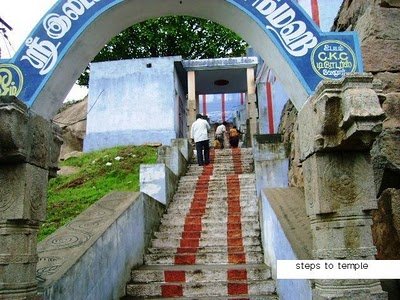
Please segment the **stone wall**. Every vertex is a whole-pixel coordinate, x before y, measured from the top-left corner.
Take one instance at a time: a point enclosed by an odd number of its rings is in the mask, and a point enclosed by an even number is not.
[[[166,207],[144,193],[124,192],[112,192],[98,201],[73,220],[38,244],[38,254],[37,277],[39,281],[39,291],[43,299],[87,299],[118,299],[125,294],[125,286],[130,277],[131,267],[143,265],[143,255],[150,242],[153,230],[157,229],[165,208]]]
[[[386,118],[383,123],[383,130],[376,140],[371,152],[373,160],[375,182],[379,209],[374,213],[373,238],[378,251],[377,259],[399,259],[398,250],[400,246],[400,227],[393,226],[400,217],[398,209],[400,202],[399,194],[400,190],[400,144],[400,61],[399,57],[400,49],[400,0],[373,0],[353,1],[345,0],[333,28],[335,31],[352,30],[358,31],[363,54],[364,67],[366,72],[371,72],[377,81],[382,81],[382,95],[380,99]]]
[[[341,8],[332,28],[333,31],[345,31],[352,30],[358,32],[363,54],[364,70],[373,74],[377,86],[382,86],[379,96],[386,118],[383,122],[383,129],[381,133],[376,139],[371,152],[374,170],[375,185],[379,208],[374,214],[373,218],[374,222],[373,228],[374,243],[378,250],[377,259],[399,259],[398,249],[400,248],[400,230],[398,224],[400,216],[399,208],[400,204],[400,153],[398,149],[400,149],[400,61],[399,57],[400,49],[400,0],[345,0]],[[287,146],[290,150],[290,161],[289,182],[290,186],[303,186],[302,165],[298,159],[297,132],[297,111],[291,104],[287,104],[281,119],[280,131]]]

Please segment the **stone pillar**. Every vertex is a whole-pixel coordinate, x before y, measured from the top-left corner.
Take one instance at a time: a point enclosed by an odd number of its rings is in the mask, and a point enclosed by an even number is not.
[[[40,223],[45,219],[48,177],[56,174],[59,151],[62,143],[60,129],[42,118],[31,113],[24,104],[14,97],[0,97],[0,299],[35,299],[37,292],[36,269],[37,259],[37,235]]]
[[[196,119],[197,107],[196,91],[195,86],[195,71],[188,71],[187,75],[188,77],[188,114],[187,122],[189,137],[190,135],[190,130],[191,126]]]
[[[372,222],[371,213],[377,206],[372,166],[369,152],[375,137],[380,131],[384,114],[379,104],[379,99],[372,83],[373,76],[364,74],[349,76],[339,81],[326,81],[319,85],[314,95],[307,101],[298,115],[300,154],[303,164],[305,193],[307,213],[310,217],[313,237],[313,259],[374,259],[376,249],[373,243],[371,229]],[[381,290],[380,280],[315,280],[314,299],[386,299],[386,293]]]
[[[256,94],[256,90],[254,70],[253,68],[247,68],[247,98],[246,107],[247,111],[248,127],[247,132],[249,133],[249,137],[248,141],[250,146],[252,144],[253,134],[254,136],[257,132],[257,124],[258,114],[256,101],[257,99]]]

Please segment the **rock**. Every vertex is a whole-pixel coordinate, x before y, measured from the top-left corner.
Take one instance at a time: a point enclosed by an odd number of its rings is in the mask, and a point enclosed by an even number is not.
[[[399,153],[400,145],[400,128],[395,129],[387,129],[382,132],[375,141],[371,150],[376,189],[378,195],[388,188],[395,188],[400,189],[400,157]]]
[[[375,75],[374,74],[374,78],[380,80],[382,84],[382,88],[384,93],[399,92],[400,92],[400,73],[398,72],[382,72]]]
[[[68,166],[63,166],[58,170],[57,175],[62,176],[72,175],[78,173],[80,169],[76,167]]]
[[[400,7],[400,0],[380,0],[380,5],[383,7]]]
[[[365,38],[373,36],[378,39],[399,40],[399,35],[398,31],[400,27],[400,10],[396,9],[385,8],[373,6],[370,6],[365,12],[359,19],[356,24],[355,29],[359,34],[359,38],[361,42],[365,40]]]
[[[359,0],[355,1],[349,0],[345,0],[342,5],[332,27],[333,31],[339,31],[354,30],[354,27],[357,22],[358,18],[361,17],[370,4],[370,0]]]
[[[86,132],[86,125],[87,103],[88,97],[85,97],[83,100],[72,104],[66,104],[66,108],[65,108],[55,116],[53,120],[55,124],[59,125],[62,129],[62,135],[64,143],[61,148],[60,155],[60,159],[66,159],[67,154],[74,151],[79,151],[79,152],[83,150],[83,140],[85,136]]]
[[[378,210],[373,212],[373,220],[372,231],[374,243],[377,249],[376,259],[400,259],[400,254],[399,250],[400,246],[400,190],[396,189],[387,189],[382,194],[378,200]]]
[[[83,155],[83,152],[79,151],[73,151],[71,152],[70,152],[63,156],[65,157],[62,157],[62,160],[66,160],[72,157],[79,157]]]
[[[386,118],[383,123],[383,127],[384,129],[389,128],[400,128],[400,93],[390,93],[386,95],[386,99],[383,104],[382,107],[385,112]]]
[[[364,64],[364,68],[366,72],[370,72],[374,73],[379,72],[394,72],[400,70],[400,61],[399,57],[400,49],[400,40],[395,40],[381,39],[371,36],[364,39],[361,46],[363,55]]]

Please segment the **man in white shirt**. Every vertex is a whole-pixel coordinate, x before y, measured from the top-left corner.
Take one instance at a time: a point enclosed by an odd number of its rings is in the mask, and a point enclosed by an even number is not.
[[[197,161],[200,167],[201,166],[210,164],[209,151],[209,140],[208,133],[210,129],[209,123],[205,120],[203,118],[201,114],[196,114],[196,121],[192,124],[191,131],[191,139],[196,143]]]
[[[227,122],[224,121],[224,122],[217,127],[215,133],[216,139],[220,142],[220,146],[222,150],[224,147],[224,138],[226,134],[227,130],[226,129]]]

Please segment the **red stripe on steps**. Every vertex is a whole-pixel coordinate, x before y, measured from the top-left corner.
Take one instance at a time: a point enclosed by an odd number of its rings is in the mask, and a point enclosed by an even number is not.
[[[177,265],[190,265],[195,264],[196,260],[196,255],[180,254],[176,254],[175,257],[174,263]],[[197,250],[196,251],[197,253]]]
[[[177,253],[180,254],[190,254],[197,253],[198,247],[180,247],[177,249]]]
[[[164,273],[164,281],[167,282],[186,282],[185,273],[185,271],[171,271],[165,270]]]
[[[234,264],[245,264],[246,262],[246,258],[245,253],[228,253],[228,259],[229,263]]]
[[[185,222],[183,227],[183,231],[181,235],[180,245],[177,249],[174,259],[174,263],[178,265],[196,264],[196,253],[197,253],[200,241],[202,229],[202,218],[206,210],[206,204],[208,197],[208,187],[211,176],[213,172],[214,150],[210,154],[211,163],[208,165],[203,167],[203,171],[197,181],[194,194],[189,211],[185,218]]]
[[[246,263],[246,259],[244,251],[238,252],[232,252],[234,246],[239,247],[243,247],[243,243],[241,223],[240,190],[240,184],[239,179],[237,175],[227,175],[228,206],[227,229],[228,257],[228,263],[239,264]],[[234,216],[235,222],[232,222],[231,217]]]
[[[227,233],[228,255],[228,260],[229,264],[246,264],[246,257],[244,249],[241,217],[240,194],[240,182],[237,174],[243,173],[241,157],[241,153],[239,148],[232,149],[232,153],[235,175],[228,175],[226,181],[227,181],[228,199]],[[245,270],[231,269],[227,271],[227,292],[229,296],[244,295],[248,295],[247,271]],[[248,298],[240,298],[244,300]]]
[[[184,239],[188,239],[193,238],[199,239],[201,235],[201,232],[199,231],[195,231],[191,232],[187,231],[186,233],[185,230],[182,234],[182,238]]]
[[[238,269],[230,269],[232,270],[228,270],[228,281],[234,281],[243,280],[247,280],[247,270],[243,269],[244,270]]]
[[[161,287],[162,293],[162,297],[182,297],[183,295],[183,289],[182,285],[171,285],[167,284],[169,285],[162,285]]]
[[[234,166],[235,174],[241,174],[243,173],[242,166],[241,153],[241,149],[239,148],[233,148],[231,149],[232,151],[233,164]]]
[[[243,239],[241,238],[230,238],[228,233],[228,247],[243,247]]]
[[[184,239],[181,239],[180,243],[180,247],[177,249],[186,248],[198,248],[199,246],[199,238],[192,239],[188,238]]]
[[[248,284],[246,283],[229,283],[228,281],[228,295],[247,295],[248,293]]]

